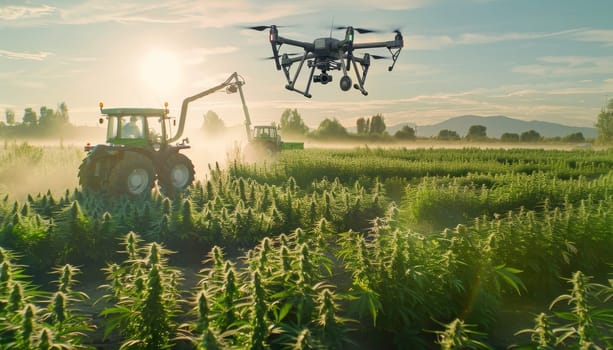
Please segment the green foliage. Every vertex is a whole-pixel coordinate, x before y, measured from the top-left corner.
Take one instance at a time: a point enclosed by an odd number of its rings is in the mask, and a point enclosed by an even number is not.
[[[108,260],[106,294],[100,302],[106,335],[114,346],[126,348],[328,348],[355,348],[363,340],[388,348],[432,348],[435,336],[425,330],[434,329],[442,348],[485,348],[485,337],[475,330],[490,331],[501,307],[510,295],[530,302],[562,292],[558,276],[580,270],[601,280],[609,268],[613,237],[611,182],[612,151],[478,150],[397,149],[364,149],[350,150],[310,150],[282,153],[275,161],[264,164],[232,163],[227,170],[213,165],[205,182],[195,183],[186,194],[169,199],[156,191],[148,199],[103,198],[76,190],[54,195],[49,192],[28,197],[23,202],[0,198],[0,245],[19,252],[19,260],[32,265],[27,270],[40,277],[52,268],[58,279],[50,293],[37,292],[9,252],[0,248],[0,347],[85,347],[92,322],[74,306],[88,299],[75,290],[76,265],[94,266]],[[540,347],[610,347],[611,312],[607,303],[613,298],[612,287],[593,284],[583,273],[572,275],[573,290],[554,300],[555,314],[538,316],[535,327],[522,332]],[[180,285],[182,273],[169,265],[166,247],[180,252],[172,260],[190,268],[203,252],[210,251],[196,286]],[[36,149],[7,147],[6,151],[35,155]],[[121,238],[121,251],[116,253],[117,239]]]
[[[203,122],[202,129],[206,134],[214,136],[218,136],[225,131],[225,124],[222,119],[218,115],[218,114],[213,111],[209,110],[203,117]]]
[[[7,109],[5,110],[6,124],[10,126],[11,126],[15,124],[15,112],[11,109]]]
[[[38,123],[38,116],[35,111],[32,110],[32,108],[28,107],[24,110],[23,123],[25,125],[36,126]]]
[[[438,140],[459,140],[460,138],[459,134],[456,131],[445,129],[441,130],[440,130],[437,137]]]
[[[465,137],[467,140],[472,141],[481,141],[486,139],[487,137],[486,131],[486,127],[481,125],[471,125]]]
[[[69,265],[57,268],[53,271],[61,276],[56,281],[59,289],[53,293],[43,293],[29,283],[20,266],[13,265],[14,257],[12,253],[0,248],[2,257],[0,267],[0,348],[28,349],[39,348],[43,349],[60,348],[65,349],[88,348],[87,346],[81,346],[86,332],[93,330],[93,325],[90,319],[81,314],[76,305],[87,299],[87,295],[81,292],[77,292],[72,289],[76,282],[74,276],[79,273],[78,269]]]
[[[308,132],[308,128],[305,124],[302,118],[297,109],[291,109],[287,108],[282,112],[279,125],[284,135],[303,135]]]
[[[397,131],[394,135],[395,138],[403,140],[415,140],[416,138],[415,129],[407,125],[404,125],[401,129]]]
[[[386,127],[384,119],[384,116],[380,114],[375,114],[370,120],[370,126],[369,133],[372,134],[383,134],[385,131]]]
[[[613,281],[609,279],[609,286],[590,282],[591,278],[585,275],[580,271],[576,271],[567,281],[571,286],[569,293],[560,295],[554,299],[550,306],[550,310],[563,303],[562,311],[554,311],[553,316],[541,312],[535,319],[535,325],[533,329],[523,329],[515,335],[530,334],[530,342],[522,347],[528,349],[554,349],[562,347],[566,349],[609,349],[613,344],[613,310],[606,304],[613,293]]]
[[[437,344],[439,344],[441,350],[468,349],[493,349],[480,339],[484,338],[485,334],[474,330],[473,331],[474,325],[466,324],[460,319],[456,319],[446,325],[444,331],[436,331],[437,337]]]
[[[603,108],[600,112],[597,117],[597,121],[595,125],[598,131],[597,141],[602,144],[610,144],[613,140],[613,99],[610,99],[608,102],[607,108]]]
[[[319,125],[317,129],[313,132],[312,136],[319,138],[325,138],[329,139],[340,138],[347,136],[347,131],[345,128],[336,118],[333,119],[325,118]]]
[[[563,142],[576,143],[581,142],[585,142],[586,140],[582,132],[575,132],[577,133],[572,133],[563,137],[562,140]]]
[[[504,142],[519,142],[520,140],[520,135],[516,133],[503,133],[501,136],[501,141]]]
[[[158,349],[171,348],[173,344],[172,340],[177,328],[175,317],[178,312],[179,294],[177,287],[181,275],[179,271],[167,265],[167,255],[171,253],[155,242],[141,247],[139,236],[132,232],[126,235],[123,243],[127,259],[121,264],[111,264],[105,269],[110,283],[104,286],[110,292],[101,299],[109,304],[100,314],[105,317],[105,337],[117,330],[123,338],[121,348],[132,349]]]
[[[520,135],[520,141],[523,142],[536,142],[541,140],[542,138],[540,134],[534,130],[531,130],[523,132]]]
[[[361,117],[356,120],[356,131],[358,135],[364,134],[368,133],[367,122],[365,118]]]

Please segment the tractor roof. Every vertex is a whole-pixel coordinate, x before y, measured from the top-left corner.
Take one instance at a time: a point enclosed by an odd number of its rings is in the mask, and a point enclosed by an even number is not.
[[[159,108],[102,108],[100,113],[107,115],[119,116],[128,115],[156,116],[160,116],[160,117],[168,115],[168,110]]]

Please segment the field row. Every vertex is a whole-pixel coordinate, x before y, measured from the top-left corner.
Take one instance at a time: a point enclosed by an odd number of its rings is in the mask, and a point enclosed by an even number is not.
[[[232,163],[227,170],[212,165],[207,177],[191,186],[188,193],[169,199],[155,190],[149,197],[138,199],[117,198],[78,190],[33,194],[20,201],[6,195],[0,203],[0,244],[3,258],[0,268],[0,322],[2,345],[25,348],[47,344],[107,344],[109,348],[269,348],[430,348],[436,343],[444,349],[449,339],[468,341],[471,348],[511,345],[488,336],[504,303],[513,295],[527,305],[561,295],[553,305],[555,313],[545,311],[511,343],[525,343],[544,348],[584,346],[612,347],[613,311],[605,304],[613,285],[593,283],[587,275],[606,282],[612,261],[609,253],[613,248],[613,180],[611,151],[453,150],[312,150],[282,153],[276,160],[263,164]],[[90,281],[106,290],[97,307],[103,314],[89,312],[95,308],[77,290],[74,280],[75,264],[90,272],[103,269],[107,281]],[[194,286],[180,283],[184,276],[172,262],[192,269],[208,258]],[[48,295],[33,287],[33,283],[45,283],[53,270],[59,277]],[[93,323],[103,326],[104,332],[92,330]],[[519,329],[507,329],[509,339]]]

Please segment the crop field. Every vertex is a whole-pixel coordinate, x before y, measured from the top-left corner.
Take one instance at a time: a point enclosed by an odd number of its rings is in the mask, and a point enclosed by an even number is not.
[[[613,349],[613,150],[377,148],[283,150],[277,157],[251,162],[235,159],[209,164],[186,193],[167,197],[154,188],[150,195],[137,199],[96,194],[76,188],[76,170],[84,154],[79,147],[45,147],[6,142],[0,153],[0,348],[37,349],[404,349],[505,349],[514,345],[523,349]]]

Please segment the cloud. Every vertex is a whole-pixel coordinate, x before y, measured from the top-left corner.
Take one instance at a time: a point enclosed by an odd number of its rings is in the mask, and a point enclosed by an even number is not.
[[[287,2],[283,1],[262,3],[257,1],[239,0],[197,2],[188,0],[169,0],[162,2],[139,1],[135,0],[118,2],[109,0],[89,0],[75,6],[71,6],[60,9],[60,15],[62,23],[73,24],[83,24],[109,22],[130,23],[136,22],[169,24],[174,23],[187,23],[199,27],[220,27],[242,23],[249,23],[268,22],[275,19],[312,12],[319,9],[310,10],[305,3]]]
[[[439,1],[417,0],[390,0],[374,4],[368,0],[344,0],[331,3],[327,0],[315,0],[304,2],[274,0],[265,2],[254,0],[198,1],[188,0],[169,0],[162,2],[154,2],[142,0],[128,0],[120,2],[109,0],[87,0],[75,5],[67,6],[56,9],[59,13],[58,21],[65,24],[83,24],[108,22],[131,23],[135,22],[168,24],[173,23],[187,23],[200,27],[219,27],[230,26],[242,23],[262,23],[267,24],[274,20],[278,20],[288,17],[299,16],[322,11],[322,7],[331,11],[349,10],[354,11],[391,10],[408,10],[432,5]]]
[[[387,10],[408,10],[412,9],[421,8],[430,5],[436,1],[430,0],[389,0],[378,2],[374,2],[370,0],[350,0],[348,1],[341,1],[345,6],[360,9],[360,8],[369,9],[374,9],[372,8]],[[325,4],[329,1],[321,1]]]
[[[37,52],[33,53],[27,52],[19,52],[4,50],[0,50],[0,57],[11,59],[20,60],[34,60],[39,61],[43,60],[52,54],[48,52]]]
[[[545,56],[537,59],[545,64],[535,64],[515,66],[512,70],[513,72],[541,76],[566,76],[596,74],[597,75],[613,73],[613,56],[598,57],[588,56]]]
[[[234,46],[223,46],[219,47],[214,47],[208,48],[204,47],[191,49],[181,55],[184,57],[182,60],[185,64],[191,65],[195,65],[205,62],[206,58],[212,56],[228,54],[233,53],[239,51],[239,48]]]
[[[27,19],[38,18],[48,15],[56,11],[56,8],[50,6],[44,5],[39,6],[8,6],[0,7],[0,20],[12,21],[19,20]]]
[[[45,83],[41,81],[15,81],[14,84],[16,86],[28,89],[42,89],[46,87]]]
[[[466,33],[453,36],[451,35],[437,35],[433,36],[423,35],[404,35],[405,49],[410,50],[438,50],[453,46],[466,45],[481,45],[508,41],[531,40],[555,37],[562,37],[571,34],[575,34],[581,31],[580,29],[573,29],[569,30],[552,32],[513,32],[491,33]],[[389,38],[385,39],[379,38],[383,40],[390,40]]]
[[[603,43],[606,47],[613,46],[613,30],[607,29],[608,30],[598,29],[586,29],[573,33],[573,37],[578,41],[591,42]]]

